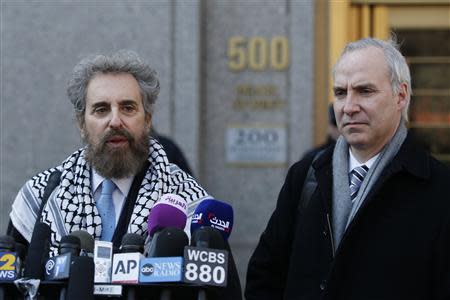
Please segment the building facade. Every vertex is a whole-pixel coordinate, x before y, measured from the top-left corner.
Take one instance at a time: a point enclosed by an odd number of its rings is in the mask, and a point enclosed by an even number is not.
[[[289,166],[300,158],[304,152],[326,140],[327,105],[332,98],[330,70],[346,42],[366,36],[387,38],[392,31],[396,34],[411,66],[414,92],[411,108],[410,127],[436,157],[450,163],[450,7],[447,1],[386,1],[242,0],[184,0],[156,1],[1,1],[1,52],[0,229],[5,233],[11,204],[17,191],[26,180],[43,169],[57,165],[82,144],[73,119],[72,108],[65,94],[65,85],[73,66],[86,54],[109,52],[126,48],[137,52],[157,70],[161,83],[161,90],[153,120],[158,132],[172,137],[185,153],[199,182],[217,199],[228,202],[234,207],[235,223],[230,239],[243,284],[248,260],[275,206],[278,194]]]

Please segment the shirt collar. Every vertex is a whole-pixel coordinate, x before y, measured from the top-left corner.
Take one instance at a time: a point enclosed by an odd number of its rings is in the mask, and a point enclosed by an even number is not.
[[[133,177],[128,177],[124,178],[118,179],[115,178],[111,179],[115,184],[116,186],[124,196],[128,195],[129,190],[130,190],[133,179]],[[95,193],[101,184],[105,179],[104,177],[97,173],[95,169],[92,169],[92,188],[93,194]]]
[[[355,168],[360,166],[365,165],[370,169],[380,154],[380,153],[377,154],[365,162],[359,162],[353,154],[349,146],[349,172],[350,172]]]

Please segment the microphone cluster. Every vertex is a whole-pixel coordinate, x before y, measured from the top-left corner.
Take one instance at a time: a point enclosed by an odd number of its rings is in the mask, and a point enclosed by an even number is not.
[[[227,240],[233,227],[233,208],[224,202],[212,199],[203,200],[197,207],[192,217],[190,226],[191,240],[184,230],[187,222],[187,204],[180,196],[173,194],[165,194],[153,207],[148,218],[148,235],[145,240],[141,235],[130,233],[123,236],[119,252],[115,254],[112,242],[95,240],[86,231],[77,231],[61,238],[58,256],[48,257],[51,231],[47,224],[40,223],[35,227],[25,262],[26,267],[22,268],[24,255],[13,239],[6,236],[0,237],[0,282],[17,280],[30,295],[34,287],[26,287],[30,279],[37,279],[45,282],[56,281],[67,281],[67,286],[60,289],[60,299],[93,299],[94,295],[121,296],[123,284],[127,286],[127,299],[135,299],[137,288],[142,285],[160,285],[160,300],[171,300],[171,288],[180,285],[195,287],[198,292],[198,299],[206,299],[205,289],[209,286],[225,287],[227,283],[228,261]]]

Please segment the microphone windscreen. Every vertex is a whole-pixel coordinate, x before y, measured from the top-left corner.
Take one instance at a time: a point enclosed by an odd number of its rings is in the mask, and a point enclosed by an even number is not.
[[[148,257],[168,257],[183,256],[184,252],[184,247],[188,245],[189,239],[184,231],[178,228],[170,227],[163,229],[155,235],[150,246]]]
[[[133,233],[128,233],[123,236],[121,243],[120,252],[123,253],[131,253],[136,252],[143,253],[144,247],[144,239],[141,235]]]
[[[201,202],[196,208],[191,222],[191,234],[193,234],[196,230],[202,226],[212,227],[218,230],[222,236],[224,240],[228,240],[232,230],[234,217],[232,206],[224,202],[219,201],[214,199],[206,199]]]
[[[70,268],[70,272],[66,296],[66,300],[94,300],[94,263],[92,258],[87,256],[80,256],[78,257],[74,257],[73,262]]]
[[[202,226],[196,230],[193,234],[191,238],[191,246],[198,247],[203,247],[222,250],[226,248],[225,242],[221,234],[217,229],[207,226]]]
[[[75,256],[79,256],[81,247],[81,242],[79,238],[70,234],[70,235],[63,236],[60,241],[59,250],[59,255],[61,255],[67,253],[71,253]]]
[[[0,251],[9,252],[14,252],[16,243],[13,237],[7,235],[4,235],[0,236]]]
[[[182,229],[186,226],[187,214],[187,203],[180,196],[173,194],[164,194],[161,198],[153,207],[150,212],[148,219],[148,233],[151,238],[155,232],[167,227],[173,227],[177,228]]]
[[[24,272],[24,276],[33,279],[37,279],[44,280],[44,267],[47,260],[49,256],[50,240],[51,236],[51,230],[48,224],[40,222],[36,225],[33,231],[28,251],[28,255],[25,262],[26,267]]]
[[[80,242],[80,246],[82,250],[83,250],[87,253],[89,253],[93,254],[94,252],[94,238],[87,232],[83,230],[78,230],[70,233],[70,235],[74,236],[79,238]]]

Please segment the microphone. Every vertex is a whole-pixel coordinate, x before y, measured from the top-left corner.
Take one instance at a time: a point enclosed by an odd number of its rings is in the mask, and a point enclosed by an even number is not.
[[[226,244],[222,237],[221,233],[216,229],[211,227],[204,226],[197,229],[194,233],[191,239],[191,245],[186,247],[184,251],[184,281],[190,283],[194,283],[202,285],[207,285],[225,287],[227,284],[228,262],[228,251],[226,250]],[[201,289],[199,294],[204,292]]]
[[[113,269],[112,278],[111,283],[131,283],[135,284],[138,283],[139,275],[139,263],[143,256],[141,252],[143,249],[144,239],[139,234],[129,233],[123,236],[121,245],[120,249],[122,253],[114,254],[113,259]]]
[[[212,227],[203,226],[195,231],[191,239],[191,245],[193,246],[206,248],[217,249],[221,250],[226,249],[226,245],[224,240],[220,232],[216,229]]]
[[[0,237],[0,252],[14,252],[16,243],[13,237],[7,235],[3,235],[1,236]]]
[[[10,236],[6,235],[2,235],[0,238],[0,299],[2,300],[10,293],[8,285],[3,286],[3,282],[7,283],[14,281],[18,277],[20,277],[20,270],[19,261],[20,259],[18,254],[14,252],[16,249],[16,244],[14,239]]]
[[[157,236],[153,239],[152,244],[148,253],[147,257],[167,257],[182,256],[185,246],[189,244],[189,240],[185,232],[181,229],[173,227],[168,227],[161,230]]]
[[[204,285],[226,287],[227,281],[229,254],[226,249],[226,243],[232,230],[234,217],[231,205],[214,199],[206,199],[197,206],[191,221],[191,231],[192,235],[191,242],[191,246],[185,248],[184,263],[184,281]],[[206,299],[206,293],[204,289],[199,289],[198,295],[198,299]]]
[[[160,231],[165,228],[172,227],[180,229],[184,229],[186,225],[187,217],[187,205],[185,201],[179,196],[174,194],[166,194],[161,197],[159,201],[155,204],[150,212],[148,219],[148,235],[147,239],[145,243],[145,248],[144,255],[148,256],[149,251],[152,244],[151,242],[155,235],[157,236]]]
[[[138,234],[133,233],[129,233],[125,235],[124,235],[122,239],[121,245],[119,249],[121,253],[132,253],[134,252],[143,253],[144,247],[143,248],[144,242],[144,240],[142,236]]]
[[[80,246],[81,243],[79,238],[71,235],[67,235],[62,237],[60,242],[59,249],[59,255],[49,258],[45,266],[45,280],[54,280],[69,279],[71,264],[75,256],[76,257],[79,256],[81,247]]]
[[[144,240],[142,236],[134,233],[128,233],[123,236],[120,248],[121,253],[113,255],[113,264],[112,283],[126,283],[137,284],[139,281],[139,265],[140,261],[143,257],[142,253],[143,251]],[[134,287],[127,287],[127,299],[132,300],[136,298],[135,295],[136,291]]]
[[[83,230],[79,230],[75,231],[72,231],[70,235],[74,236],[79,238],[80,242],[80,246],[81,250],[79,255],[82,256],[88,256],[93,257],[94,251],[94,246],[95,242],[93,237],[87,232]]]
[[[169,227],[160,231],[160,232],[153,240],[151,250],[149,253],[148,258],[141,259],[139,282],[172,282],[181,281],[182,277],[181,270],[184,247],[188,245],[189,240],[185,232],[179,228]]]
[[[40,281],[44,279],[45,270],[44,266],[49,256],[51,234],[51,230],[48,224],[40,222],[35,225],[32,235],[28,250],[28,255],[25,261],[24,278],[17,279],[14,283],[17,287],[27,299],[36,299]]]
[[[34,228],[28,251],[28,255],[25,262],[26,267],[24,271],[24,277],[43,280],[44,278],[44,267],[47,260],[49,256],[50,242],[51,234],[51,230],[48,224],[40,222]]]
[[[75,256],[79,256],[81,249],[81,242],[79,238],[70,234],[63,237],[61,239],[59,247],[59,254],[62,255],[68,253],[69,253]]]
[[[163,228],[154,238],[153,237],[151,250],[149,253],[149,257],[141,260],[139,280],[140,283],[154,283],[181,282],[183,278],[182,272],[184,247],[188,245],[189,240],[185,232],[181,229],[173,227]],[[171,290],[165,287],[161,292],[160,297],[161,300],[167,300],[171,299]]]
[[[224,202],[219,201],[214,199],[206,199],[201,202],[196,208],[191,221],[191,233],[193,233],[199,228],[203,226],[211,227],[217,229],[222,236],[224,241],[227,241],[231,233],[233,225],[233,211],[232,206]]]
[[[13,237],[6,235],[2,235],[4,236],[0,236],[0,282],[7,282],[14,281],[18,276],[18,256],[15,252],[16,248],[16,243]]]
[[[175,194],[164,194],[160,199],[153,207],[150,212],[148,220],[148,232],[149,236],[153,236],[155,232],[167,227],[174,227],[182,229],[185,227],[187,218],[187,203],[179,196]]]
[[[74,257],[72,265],[70,269],[70,273],[67,290],[67,295],[66,300],[77,300],[81,299],[86,300],[94,300],[94,263],[92,257],[82,256]]]

